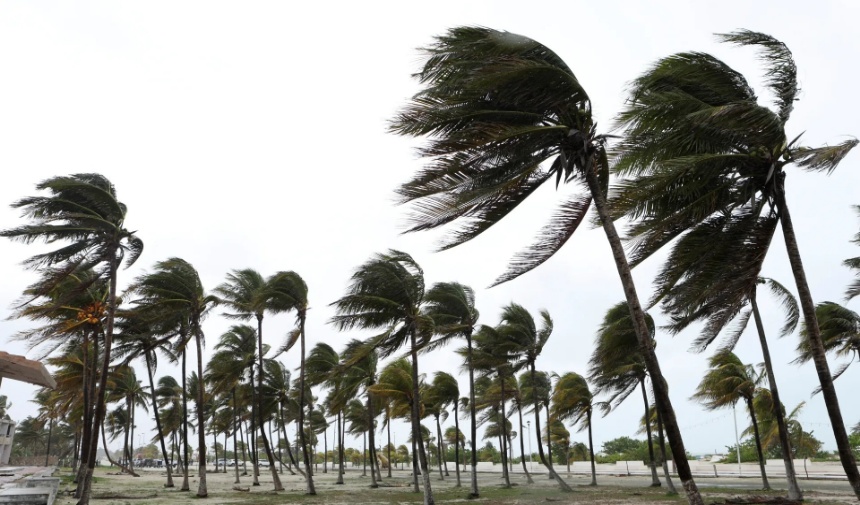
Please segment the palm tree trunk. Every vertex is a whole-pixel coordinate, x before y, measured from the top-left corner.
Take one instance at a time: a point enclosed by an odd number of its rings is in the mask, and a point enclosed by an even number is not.
[[[262,315],[257,315],[258,329],[257,335],[258,345],[258,368],[259,366],[257,381],[258,392],[257,399],[257,422],[268,462],[270,471],[272,475],[274,491],[283,491],[284,489],[279,477],[272,450],[266,432],[264,416],[262,405],[262,394],[265,374],[263,353],[262,326]],[[304,347],[302,353],[302,373],[304,373]],[[302,382],[302,388],[304,383]]]
[[[190,491],[189,477],[188,434],[187,392],[186,381],[187,374],[186,369],[186,350],[187,342],[183,343],[182,356],[182,407],[183,411],[182,430],[182,446],[183,480],[181,491]],[[184,342],[186,336],[182,335],[181,338]]]
[[[243,475],[247,475],[247,460],[248,456],[246,453],[246,449],[247,445],[245,439],[245,431],[242,420],[240,417],[239,422],[239,431],[240,439],[242,446],[242,453],[243,459],[242,463],[243,467]],[[238,461],[237,466],[238,468]],[[253,460],[252,463],[253,466]]]
[[[79,448],[80,453],[79,464],[73,483],[78,483],[82,481],[87,464],[90,445],[90,440],[92,425],[88,420],[93,418],[91,409],[92,399],[90,392],[90,386],[92,382],[92,371],[95,367],[90,365],[88,331],[83,331],[82,364],[83,414],[83,423],[81,441]],[[79,485],[75,490],[75,497],[80,499],[80,493],[83,487]]]
[[[94,424],[96,395],[96,384],[98,376],[99,354],[99,348],[98,341],[100,330],[97,328],[92,331],[92,352],[90,352],[89,363],[86,372],[86,377],[88,378],[87,393],[88,399],[84,406],[85,410],[84,422],[85,428],[84,434],[86,439],[82,444],[81,451],[81,461],[77,477],[78,486],[75,492],[76,498],[81,498],[84,488],[83,483],[89,468],[89,460],[96,457],[93,451],[93,439],[95,436],[95,444],[98,445],[98,426]]]
[[[375,417],[373,411],[372,396],[368,390],[367,395],[368,425],[368,437],[370,446],[371,466],[371,488],[379,488],[377,481],[374,461],[376,460],[375,451],[375,439],[374,437],[375,433],[374,420]]]
[[[218,456],[217,447],[218,440],[217,442],[217,435],[218,434],[213,431],[213,446],[215,462],[215,472],[218,473],[220,472],[219,460]],[[226,456],[224,459],[226,460]]]
[[[418,494],[420,491],[418,480],[418,476],[420,472],[419,467],[418,459],[418,455],[415,438],[413,431],[412,444],[412,453],[413,475],[413,491]]]
[[[645,386],[645,381],[643,377],[640,381],[640,383],[645,409],[645,419],[649,458],[649,463],[652,479],[651,487],[660,487],[661,483],[658,477],[656,467],[654,454],[650,420],[650,406]]]
[[[393,465],[391,457],[391,447],[392,449],[391,440],[391,432],[390,428],[391,422],[388,411],[386,413],[387,443],[386,449],[388,462],[387,475],[388,478],[392,478],[392,467]]]
[[[307,473],[306,480],[306,494],[311,495],[316,494],[305,437],[304,428],[305,381],[306,372],[305,369],[306,344],[305,331],[305,313],[302,311],[299,317],[300,331],[300,383],[298,420],[301,428],[299,431],[299,437],[302,448],[303,458]]]
[[[508,463],[507,438],[507,422],[505,414],[505,378],[502,374],[498,374],[500,382],[500,406],[498,423],[499,423],[501,439],[500,444],[500,454],[501,458],[503,479],[505,488],[509,488],[511,487]]]
[[[460,434],[459,425],[458,403],[456,398],[453,404],[455,421],[455,463],[456,483],[455,487],[461,487],[460,464],[461,466],[460,457],[460,442],[459,438]],[[389,470],[390,468],[390,462],[389,464]]]
[[[437,455],[439,470],[440,480],[444,482],[443,467],[442,462],[441,427],[438,416],[434,416],[437,426]]]
[[[777,423],[779,439],[783,454],[783,459],[786,471],[786,478],[788,485],[788,496],[790,500],[802,501],[803,496],[798,484],[791,451],[789,433],[785,420],[771,358],[764,328],[757,302],[755,292],[749,298],[757,331],[759,338],[772,398],[775,406],[774,415]]]
[[[591,468],[592,478],[590,485],[595,486],[597,485],[596,476],[596,471],[594,453],[593,449],[592,426],[592,412],[590,408],[587,414],[588,432],[589,452]]]
[[[208,496],[206,473],[207,472],[206,461],[205,432],[204,405],[204,393],[202,343],[203,334],[199,327],[199,322],[195,321],[193,325],[196,345],[197,357],[198,386],[196,394],[197,402],[197,421],[198,425],[197,429],[198,439],[198,487],[197,496],[202,498]]]
[[[342,412],[338,409],[337,416],[338,444],[338,475],[337,479],[336,484],[343,485],[344,483],[343,476],[344,478],[344,452],[342,431]]]
[[[752,422],[757,453],[762,479],[763,488],[766,490],[771,490],[768,480],[765,467],[765,461],[762,449],[758,424],[752,401],[752,397],[745,398]]]
[[[327,460],[328,455],[327,444],[327,426],[323,433],[324,435],[324,464],[323,473],[328,473],[327,470],[328,463]]]
[[[424,505],[434,505],[435,501],[433,497],[424,444],[420,423],[420,397],[417,348],[416,335],[416,330],[414,326],[410,328],[412,371],[412,413],[411,420],[413,433],[413,437],[418,447],[418,458],[420,465],[424,488]]]
[[[622,242],[607,208],[604,194],[591,158],[584,172],[585,178],[603,228],[611,249],[628,305],[634,322],[637,337],[647,369],[651,377],[657,406],[663,418],[674,460],[688,500],[691,505],[705,505],[694,480],[686,456],[686,451],[671,401],[668,394],[668,388],[663,377],[635,286]]]
[[[123,428],[123,457],[125,460],[125,464],[130,466],[131,462],[131,458],[129,448],[129,438],[131,421],[130,417],[131,415],[130,402],[127,396],[126,401],[126,411],[125,422]]]
[[[233,413],[232,411],[233,423],[233,448],[235,465],[234,466],[235,478],[234,483],[239,485],[240,481],[239,468],[237,438],[237,433],[239,430],[238,424],[237,407],[235,395],[235,388],[231,391],[232,405]]]
[[[669,494],[677,494],[677,492],[672,481],[670,472],[669,470],[667,454],[664,439],[664,432],[662,420],[658,409],[657,414],[658,442],[662,457],[662,465]]]
[[[151,352],[148,348],[145,352],[146,365],[150,388],[152,393],[151,397],[158,436],[162,453],[164,459],[167,472],[167,481],[165,485],[166,488],[173,488],[174,486],[171,469],[168,463],[168,457],[166,447],[162,430],[162,426],[158,409],[157,400],[155,393],[153,374],[152,369]]]
[[[477,433],[476,418],[475,395],[474,367],[473,364],[473,350],[471,328],[466,332],[468,365],[469,373],[469,395],[470,421],[471,469],[470,475],[471,483],[471,488],[469,497],[473,499],[480,497],[477,481],[477,452],[476,445]]]
[[[860,499],[860,473],[850,444],[826,357],[815,312],[815,307],[802,262],[793,225],[785,197],[784,171],[777,176],[775,198],[790,264],[794,276],[803,313],[813,359],[833,431],[842,465],[856,496]]]
[[[292,471],[293,466],[303,478],[308,478],[297,462],[292,452],[291,445],[287,434],[286,425],[283,419],[283,403],[279,401],[279,408],[281,419],[281,425],[283,437],[290,465],[288,465],[288,469],[293,476],[296,473]]]
[[[525,475],[527,479],[527,484],[535,484],[529,472],[526,464],[524,451],[525,447],[524,437],[520,436],[521,461]],[[520,434],[524,433],[523,428],[523,419],[521,405],[517,404],[517,408],[519,420]],[[456,403],[455,405],[455,416],[456,414]]]
[[[535,400],[534,410],[535,418],[535,434],[536,434],[540,460],[548,469],[550,474],[558,483],[562,491],[568,492],[572,492],[572,488],[565,482],[562,479],[555,471],[550,460],[547,459],[543,451],[540,424],[540,405],[539,407],[536,397]],[[537,384],[536,377],[536,369],[533,361],[530,364],[530,372],[532,384]]]

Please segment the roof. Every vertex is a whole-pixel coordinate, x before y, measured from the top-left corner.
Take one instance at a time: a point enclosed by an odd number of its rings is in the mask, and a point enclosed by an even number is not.
[[[25,382],[36,385],[52,388],[56,388],[56,382],[41,362],[28,359],[24,356],[14,355],[0,351],[0,377]]]

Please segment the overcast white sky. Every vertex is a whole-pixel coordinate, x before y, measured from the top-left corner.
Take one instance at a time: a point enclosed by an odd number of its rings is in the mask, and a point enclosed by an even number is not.
[[[394,2],[1,2],[0,16],[0,230],[22,223],[9,203],[33,192],[36,183],[53,175],[97,171],[111,179],[129,209],[127,223],[147,244],[140,262],[119,277],[123,284],[157,261],[178,255],[196,266],[208,288],[214,288],[230,269],[253,267],[266,276],[280,269],[300,272],[310,287],[309,345],[323,340],[338,348],[356,334],[339,333],[325,323],[333,313],[328,305],[343,294],[351,272],[372,254],[392,247],[410,252],[425,269],[427,283],[455,280],[475,287],[483,323],[496,325],[501,306],[514,300],[534,311],[546,307],[555,318],[555,331],[537,364],[541,370],[585,372],[595,333],[604,312],[623,296],[602,230],[583,230],[551,261],[516,281],[486,290],[513,254],[529,243],[560,197],[548,186],[487,235],[449,252],[433,253],[439,234],[401,236],[406,209],[393,206],[393,190],[422,165],[412,150],[418,143],[386,134],[386,122],[419,88],[409,76],[419,68],[418,48],[451,26],[482,25],[539,39],[567,61],[591,95],[601,128],[608,128],[623,99],[625,84],[657,58],[685,49],[712,52],[759,84],[760,70],[750,51],[717,44],[711,34],[743,27],[769,33],[786,42],[796,57],[802,91],[788,130],[813,146],[860,134],[860,106],[856,100],[859,4],[849,1],[781,2],[458,2],[441,0],[430,3]],[[840,301],[850,276],[840,261],[860,253],[849,241],[860,223],[849,207],[859,203],[860,151],[849,156],[834,176],[806,175],[792,169],[786,186],[814,299]],[[688,449],[695,454],[722,450],[734,441],[731,411],[708,412],[689,400],[709,357],[686,352],[693,332],[673,337],[658,335],[658,351]],[[813,365],[790,366],[797,337],[771,341],[777,376],[787,408],[807,402],[799,420],[831,449],[835,449],[822,398],[809,396],[817,381]],[[3,241],[0,245],[0,316],[4,316],[35,274],[21,270],[20,262],[40,248]],[[595,444],[635,432],[643,406],[638,396],[595,424]],[[860,405],[849,392],[860,380],[860,365],[836,382],[846,425],[860,421]],[[35,412],[32,387],[6,380],[0,389],[14,404],[10,414],[18,420]],[[794,288],[780,237],[762,272]],[[457,371],[457,360],[450,349],[423,358],[421,372]],[[29,322],[1,320],[0,349],[25,354],[25,346],[9,339]],[[292,323],[292,315],[267,319],[266,340],[276,346]],[[634,271],[642,299],[647,299],[659,257]],[[762,361],[756,338],[751,333],[743,338],[736,351],[745,362]],[[230,324],[215,313],[204,325],[210,347]],[[761,302],[773,338],[780,324],[773,303]],[[295,351],[283,359],[292,369],[299,363]],[[406,441],[404,423],[396,440]],[[164,366],[157,375],[175,372]]]

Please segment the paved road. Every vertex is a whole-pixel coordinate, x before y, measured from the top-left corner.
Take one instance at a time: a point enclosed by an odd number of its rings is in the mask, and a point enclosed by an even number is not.
[[[755,478],[721,477],[717,478],[697,476],[695,479],[698,486],[704,488],[712,487],[742,489],[752,490],[761,489],[761,479]],[[846,479],[810,479],[800,478],[799,483],[802,490],[811,490],[854,494],[851,487]],[[599,484],[614,485],[628,487],[642,487],[650,484],[650,476],[643,475],[621,476],[597,475]],[[566,480],[575,485],[587,485],[590,481],[590,476],[574,474],[569,477],[563,474]],[[777,489],[787,489],[784,479],[779,477],[770,477],[769,481],[772,488]],[[674,480],[676,487],[681,487],[677,476]]]

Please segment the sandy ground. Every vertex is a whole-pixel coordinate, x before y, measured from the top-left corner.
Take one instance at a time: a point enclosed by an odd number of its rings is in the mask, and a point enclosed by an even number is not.
[[[361,469],[351,469],[346,473],[344,485],[335,485],[336,472],[315,474],[316,496],[305,495],[305,481],[298,475],[294,476],[285,471],[280,477],[286,491],[273,493],[272,478],[268,470],[261,469],[260,486],[251,486],[251,476],[241,476],[239,487],[248,491],[235,490],[235,475],[232,469],[227,473],[207,473],[209,497],[201,500],[195,496],[199,484],[195,471],[189,477],[191,491],[179,491],[183,476],[174,476],[175,489],[163,488],[167,474],[162,470],[142,470],[139,477],[118,474],[115,469],[97,468],[92,503],[104,505],[161,504],[257,504],[262,503],[389,504],[422,503],[422,494],[412,493],[410,472],[395,470],[391,479],[385,477],[379,489],[370,489],[370,478],[361,474]],[[480,499],[472,501],[488,504],[516,504],[556,502],[560,504],[587,503],[613,504],[618,503],[657,504],[687,503],[683,497],[668,495],[664,488],[649,488],[650,478],[598,476],[599,487],[589,487],[590,477],[582,475],[565,476],[565,480],[575,489],[573,493],[562,493],[545,474],[534,476],[535,483],[530,485],[519,475],[512,475],[513,489],[503,489],[500,474],[479,474]],[[784,492],[775,491],[768,494],[755,489],[757,482],[752,479],[698,479],[707,504],[723,502],[727,498],[741,496],[784,496]],[[803,481],[801,485],[806,495],[807,503],[856,504],[847,482]],[[455,489],[456,480],[453,472],[441,482],[437,471],[432,473],[431,485],[437,503],[456,503],[468,501],[468,474],[461,474],[463,487]],[[60,469],[54,475],[64,477],[56,505],[73,505],[76,501],[66,492],[73,489],[69,469]]]

